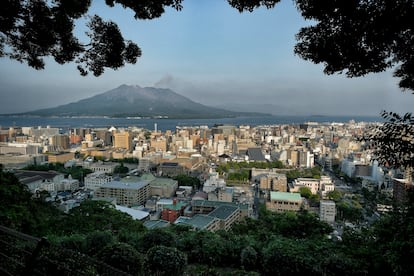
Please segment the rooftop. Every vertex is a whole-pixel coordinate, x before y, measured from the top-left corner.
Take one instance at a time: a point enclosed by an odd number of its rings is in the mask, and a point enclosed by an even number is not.
[[[264,157],[262,152],[260,148],[248,148],[246,152],[246,153],[249,157],[250,160],[261,161],[266,161],[265,157]]]
[[[176,204],[172,204],[164,205],[163,208],[166,209],[175,210],[179,210],[188,205],[186,204],[188,203],[178,202]]]
[[[106,183],[101,186],[103,188],[125,189],[132,190],[137,190],[142,188],[149,184],[150,183],[146,181],[132,182],[126,182],[116,181],[113,181]]]
[[[175,222],[175,224],[182,224],[191,226],[197,229],[204,229],[209,225],[216,220],[216,218],[208,215],[197,214],[190,218],[189,218],[181,216]]]
[[[173,186],[177,184],[177,180],[176,180],[169,178],[164,178],[158,177],[151,180],[151,186]]]
[[[227,219],[230,216],[235,212],[236,212],[240,209],[239,208],[235,206],[224,205],[215,209],[207,215],[223,220]]]
[[[143,224],[146,228],[151,229],[158,228],[162,228],[167,226],[171,223],[170,222],[163,220],[148,220],[143,223]]]
[[[132,216],[132,218],[138,220],[142,220],[149,216],[149,213],[144,211],[134,209],[118,205],[116,205],[115,208],[120,211],[128,214]]]
[[[302,201],[302,199],[299,193],[280,192],[272,192],[274,191],[270,192],[270,197],[272,201],[275,200],[296,201]]]
[[[233,206],[241,209],[242,210],[248,209],[248,204],[238,203],[229,202],[217,201],[199,200],[193,200],[192,203],[193,206],[201,206],[212,207],[229,206]]]
[[[179,166],[179,163],[175,162],[164,162],[160,164],[160,166],[167,167],[175,167]]]

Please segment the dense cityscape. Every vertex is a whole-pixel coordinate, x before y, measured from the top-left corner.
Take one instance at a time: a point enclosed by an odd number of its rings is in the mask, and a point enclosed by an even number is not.
[[[380,123],[373,123],[349,121],[348,123],[326,123],[308,122],[301,124],[267,125],[252,127],[246,125],[180,126],[173,130],[159,131],[156,123],[152,130],[134,127],[122,128],[73,128],[65,132],[52,126],[40,127],[12,127],[0,130],[0,162],[4,171],[12,172],[27,188],[34,197],[41,198],[67,214],[88,201],[103,201],[141,223],[149,230],[177,225],[186,226],[197,231],[229,231],[247,219],[260,220],[260,208],[275,213],[296,213],[305,211],[331,227],[326,237],[341,242],[344,229],[360,229],[375,223],[384,214],[391,211],[395,203],[405,203],[407,187],[412,185],[410,173],[381,166],[373,157],[373,150],[361,138],[363,133],[369,132]]]
[[[150,130],[132,127],[126,128],[77,128],[63,134],[61,129],[52,127],[27,127],[3,129],[0,133],[1,162],[5,168],[14,170],[21,181],[27,185],[32,193],[44,191],[50,193],[51,198],[60,197],[62,208],[66,211],[80,204],[82,200],[90,197],[111,200],[114,204],[128,208],[130,213],[138,219],[188,224],[197,229],[221,229],[217,219],[203,217],[206,222],[197,217],[194,204],[205,204],[209,202],[210,207],[200,213],[212,211],[226,202],[234,205],[235,218],[229,212],[225,218],[225,231],[244,216],[255,216],[255,199],[261,199],[269,210],[276,211],[298,210],[323,204],[318,212],[322,220],[332,223],[342,221],[363,223],[391,207],[390,202],[379,204],[363,216],[356,219],[338,217],[335,204],[329,194],[337,189],[348,194],[364,188],[370,191],[378,191],[386,198],[402,201],[400,188],[396,187],[400,182],[403,187],[408,183],[403,171],[387,169],[379,165],[372,155],[372,150],[359,139],[363,133],[379,123],[351,122],[345,123],[322,123],[310,122],[294,125],[273,125],[256,127],[227,125],[187,127],[183,126],[163,132],[157,130],[157,124]],[[55,172],[40,173],[23,168],[62,163],[64,168],[79,167],[86,169],[91,173],[76,176]],[[201,183],[196,186],[181,185],[174,179],[182,175],[193,177]],[[291,173],[313,169],[312,177],[304,177]],[[299,196],[309,189],[310,197]],[[153,221],[147,225],[155,225]]]

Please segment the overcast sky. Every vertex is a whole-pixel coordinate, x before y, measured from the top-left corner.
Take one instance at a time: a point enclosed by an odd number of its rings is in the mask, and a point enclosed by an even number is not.
[[[180,94],[200,103],[211,106],[238,106],[242,108],[251,107],[276,114],[377,115],[384,109],[403,113],[414,111],[414,96],[409,92],[401,92],[398,88],[398,79],[392,77],[392,70],[379,74],[371,74],[362,78],[349,79],[341,75],[324,75],[322,65],[315,65],[294,55],[295,35],[301,27],[311,24],[302,19],[291,0],[283,0],[273,9],[259,9],[251,13],[240,13],[224,0],[185,0],[181,12],[170,9],[158,19],[144,21],[134,19],[132,12],[123,9],[106,7],[102,1],[95,1],[90,13],[97,13],[107,19],[111,19],[119,25],[125,39],[133,40],[142,48],[143,55],[135,65],[128,65],[116,71],[107,69],[100,77],[80,77],[75,64],[59,65],[52,60],[47,61],[45,70],[37,71],[15,61],[0,58],[0,114],[22,112],[74,102],[110,90],[123,84],[169,88]],[[80,25],[79,34],[84,33]]]

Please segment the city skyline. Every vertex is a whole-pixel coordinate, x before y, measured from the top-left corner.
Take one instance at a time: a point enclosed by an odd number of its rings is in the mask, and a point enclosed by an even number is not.
[[[51,107],[78,101],[107,91],[124,84],[168,88],[194,101],[210,106],[224,107],[255,108],[269,113],[294,115],[311,114],[334,115],[379,115],[382,109],[402,113],[411,112],[414,101],[411,91],[403,92],[398,88],[398,79],[392,77],[392,69],[382,73],[351,79],[339,74],[327,76],[323,72],[323,67],[304,60],[294,54],[295,36],[301,27],[309,25],[299,14],[292,1],[282,1],[272,9],[261,8],[249,13],[240,13],[223,0],[207,1],[195,1],[185,0],[183,4],[183,10],[179,12],[169,8],[160,18],[147,21],[133,19],[133,12],[118,7],[110,8],[103,3],[94,1],[89,14],[96,13],[117,23],[125,38],[135,41],[144,53],[135,65],[128,65],[116,71],[107,70],[100,77],[80,76],[74,64],[60,65],[47,58],[45,70],[36,71],[24,64],[4,58],[0,60],[0,114],[15,113]],[[80,24],[76,32],[81,38],[84,31]]]

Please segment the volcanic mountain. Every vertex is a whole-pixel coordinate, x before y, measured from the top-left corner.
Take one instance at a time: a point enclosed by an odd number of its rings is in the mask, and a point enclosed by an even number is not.
[[[121,85],[121,86],[103,93],[75,102],[53,108],[43,109],[24,113],[24,115],[51,116],[98,116],[121,117],[155,117],[159,116],[171,118],[217,118],[241,116],[250,116],[259,115],[259,113],[239,112],[230,111],[218,108],[209,107],[193,101],[169,89],[149,87],[141,87],[137,85]]]

